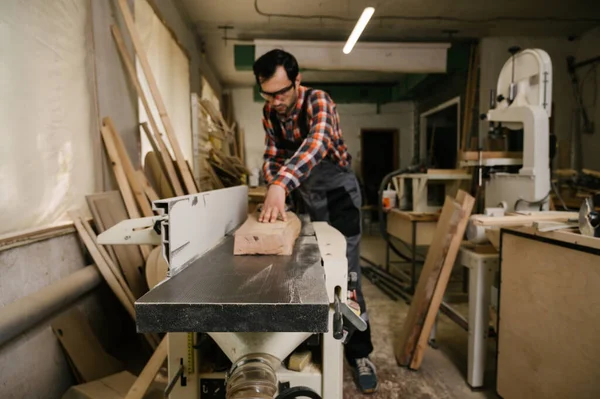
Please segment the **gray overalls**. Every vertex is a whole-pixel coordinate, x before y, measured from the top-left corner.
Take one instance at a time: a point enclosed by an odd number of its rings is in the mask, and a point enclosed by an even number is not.
[[[350,166],[343,168],[327,156],[311,170],[309,175],[291,195],[297,207],[296,211],[308,213],[312,221],[323,221],[327,222],[341,232],[346,238],[347,246],[348,272],[357,272],[358,282],[356,290],[357,298],[364,319],[368,322],[367,311],[361,285],[361,269],[359,264],[361,229],[361,215],[362,196],[358,181]],[[367,357],[373,350],[370,334],[370,328],[363,332],[355,331],[345,348],[346,358],[353,359]],[[286,139],[282,131],[281,123],[274,110],[269,117],[274,129],[275,137],[280,140],[277,144],[279,148],[285,148],[287,160],[298,150],[303,141],[293,142]],[[297,119],[303,140],[307,137],[310,130],[307,119],[306,110],[312,90],[308,89],[305,93],[303,104]]]

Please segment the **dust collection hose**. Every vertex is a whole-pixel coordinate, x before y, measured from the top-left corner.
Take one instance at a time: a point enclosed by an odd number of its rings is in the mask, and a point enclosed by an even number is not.
[[[385,216],[383,208],[383,192],[394,177],[402,174],[418,172],[422,165],[413,165],[403,169],[396,170],[390,173],[383,178],[378,192],[379,197],[378,210],[380,233],[386,242],[395,254],[406,261],[413,261],[397,249],[391,241],[388,233],[387,232],[387,219]],[[400,241],[405,246],[410,250],[404,242]]]
[[[313,399],[322,399],[320,395],[318,395],[315,391],[307,387],[298,386],[292,387],[287,389],[278,395],[275,399],[288,399],[306,397]]]

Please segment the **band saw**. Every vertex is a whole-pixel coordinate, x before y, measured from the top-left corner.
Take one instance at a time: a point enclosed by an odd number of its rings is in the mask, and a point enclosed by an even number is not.
[[[342,398],[343,345],[356,329],[366,330],[366,322],[348,307],[348,296],[356,282],[356,276],[348,276],[345,237],[325,222],[312,222],[305,217],[292,256],[233,256],[233,232],[246,220],[248,213],[248,188],[240,186],[156,201],[152,204],[157,216],[122,221],[98,237],[99,244],[147,244],[160,245],[168,267],[167,277],[135,302],[137,331],[141,333],[168,333],[168,370],[170,382],[166,392],[171,398],[282,398],[303,397],[337,399]],[[299,347],[312,349],[316,360],[300,371],[291,371],[284,361]],[[203,352],[200,343],[208,337],[217,344],[228,359],[226,370],[215,370],[208,359],[215,357]]]

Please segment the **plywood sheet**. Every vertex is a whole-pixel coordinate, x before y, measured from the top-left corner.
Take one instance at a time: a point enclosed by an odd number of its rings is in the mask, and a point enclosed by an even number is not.
[[[529,398],[558,399],[568,398],[589,399],[600,397],[600,347],[598,343],[600,296],[600,256],[578,250],[504,232],[502,236],[500,304],[497,391],[505,399]]]

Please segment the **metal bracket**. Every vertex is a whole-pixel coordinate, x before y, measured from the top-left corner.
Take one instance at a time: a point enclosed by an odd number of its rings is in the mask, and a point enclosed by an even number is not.
[[[182,379],[181,380],[181,386],[185,387],[186,385],[187,387],[187,379],[185,375],[184,374],[184,370],[183,359],[180,359],[180,365],[177,372],[168,384],[164,392],[164,397],[167,398],[170,394],[178,380]]]
[[[156,216],[132,219],[124,220],[118,223],[98,236],[97,241],[99,244],[106,245],[131,244],[142,245],[161,245],[161,239],[160,231],[162,223],[168,219],[167,215]]]

